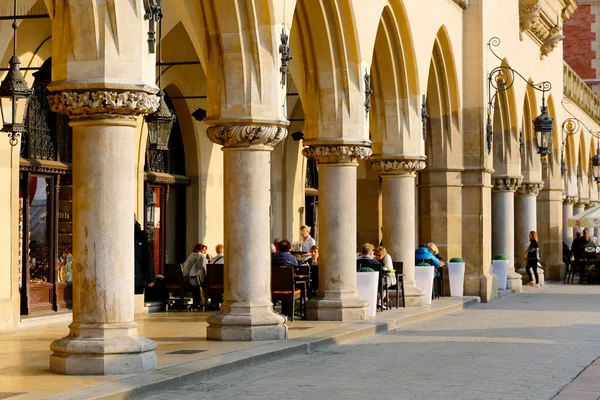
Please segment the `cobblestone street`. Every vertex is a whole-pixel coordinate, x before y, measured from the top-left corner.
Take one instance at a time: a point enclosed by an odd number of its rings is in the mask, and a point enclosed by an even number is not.
[[[249,368],[151,398],[168,400],[209,398],[214,400],[239,398],[264,400],[284,397],[290,399],[550,399],[600,355],[600,286],[589,286],[552,284],[540,289],[525,288],[523,293],[502,298],[488,304],[480,304],[465,310],[419,323],[391,332],[368,337],[354,342],[332,347],[310,354],[292,357]]]

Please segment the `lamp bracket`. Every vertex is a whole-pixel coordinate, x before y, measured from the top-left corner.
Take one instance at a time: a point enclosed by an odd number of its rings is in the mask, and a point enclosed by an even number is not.
[[[149,53],[154,54],[156,50],[156,23],[160,21],[163,16],[162,11],[161,0],[144,0],[144,8],[145,12],[144,19],[149,21],[148,35],[148,39]]]

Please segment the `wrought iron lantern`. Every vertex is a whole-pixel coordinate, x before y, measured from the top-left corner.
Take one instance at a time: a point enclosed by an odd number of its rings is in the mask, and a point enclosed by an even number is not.
[[[548,111],[543,99],[541,110],[541,113],[533,122],[537,145],[538,153],[544,161],[549,154],[551,154],[550,149],[552,144],[553,126],[553,118],[548,113]]]
[[[501,40],[497,37],[492,37],[487,44],[490,51],[502,64],[494,69],[488,74],[488,111],[486,127],[486,136],[488,152],[490,154],[493,140],[493,131],[491,119],[491,110],[496,107],[496,101],[498,93],[509,90],[513,85],[515,76],[520,77],[527,85],[536,90],[542,92],[542,101],[541,114],[533,121],[538,151],[542,161],[543,167],[547,166],[547,157],[550,153],[550,149],[553,141],[553,119],[549,114],[545,102],[545,94],[551,90],[552,86],[549,81],[545,81],[538,83],[534,83],[527,79],[516,70],[510,66],[500,57],[494,52],[493,47],[499,46]]]
[[[564,110],[571,116],[565,120],[562,125],[563,137],[564,137],[562,145],[561,166],[561,175],[563,178],[567,168],[563,168],[564,162],[564,149],[566,148],[567,140],[570,137],[581,131],[585,131],[598,140],[598,144],[596,154],[591,157],[592,171],[595,180],[600,186],[600,132],[594,132],[590,129],[572,113],[571,113],[567,107],[572,101],[566,97],[562,99],[561,104]]]
[[[13,3],[14,8],[12,29],[13,27],[13,53],[9,63],[9,69],[5,78],[0,84],[0,109],[3,123],[2,132],[7,132],[9,137],[9,143],[14,147],[18,142],[18,138],[25,128],[24,119],[27,100],[31,95],[32,91],[28,86],[20,70],[20,61],[16,55],[17,24],[16,23],[16,0]]]
[[[168,144],[175,117],[171,112],[164,99],[164,94],[161,89],[159,93],[160,101],[159,106],[155,112],[144,117],[147,125],[150,144],[156,149],[161,150],[168,150]]]

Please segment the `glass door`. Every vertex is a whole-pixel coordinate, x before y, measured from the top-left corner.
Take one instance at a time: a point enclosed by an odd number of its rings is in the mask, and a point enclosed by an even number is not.
[[[21,191],[25,205],[24,210],[24,240],[23,281],[24,285],[23,289],[26,299],[25,310],[21,310],[27,314],[35,312],[48,311],[53,310],[54,264],[54,251],[52,230],[53,224],[53,208],[54,178],[49,176],[27,175],[23,182],[25,191]]]
[[[165,192],[163,186],[155,186],[149,185],[146,192],[145,213],[146,232],[148,236],[148,240],[153,252],[153,257],[155,274],[162,274],[164,262],[164,257],[160,256],[164,254],[164,228],[162,223],[163,219],[163,215],[165,211],[163,206],[165,203],[164,198]]]

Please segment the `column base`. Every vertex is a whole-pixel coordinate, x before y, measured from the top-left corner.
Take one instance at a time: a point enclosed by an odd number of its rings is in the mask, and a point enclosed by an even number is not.
[[[406,291],[405,295],[406,307],[421,307],[425,305],[425,293],[417,288],[416,286],[405,286],[405,291]]]
[[[288,329],[285,323],[287,321],[286,317],[274,312],[271,306],[260,307],[244,306],[234,306],[224,303],[222,306],[222,311],[213,316],[208,319],[207,336],[207,340],[228,341],[255,341],[278,340],[286,340],[288,336]]]
[[[548,278],[550,280],[554,280],[563,281],[565,277],[566,271],[566,266],[564,262],[560,262],[556,264],[547,264],[545,267],[545,278]]]
[[[137,335],[137,327],[136,323],[118,324],[82,324],[72,323],[70,327],[70,333],[67,337],[54,341],[50,347],[53,353],[50,357],[50,371],[61,374],[70,375],[110,375],[133,374],[148,372],[157,369],[157,361],[155,352],[156,346],[154,341]]]
[[[346,295],[339,293],[326,293],[324,297],[313,298],[307,302],[307,317],[309,320],[332,321],[342,321],[346,322],[359,321],[363,321],[369,318],[367,314],[368,302],[359,298],[356,294]]]
[[[518,293],[522,291],[522,276],[514,271],[510,271],[508,272],[507,283],[507,289],[511,289],[514,290]]]
[[[464,291],[465,295],[474,296],[479,296],[482,303],[487,303],[499,297],[498,286],[498,279],[496,275],[492,273],[485,273],[480,275],[476,274],[466,274],[465,276]]]

